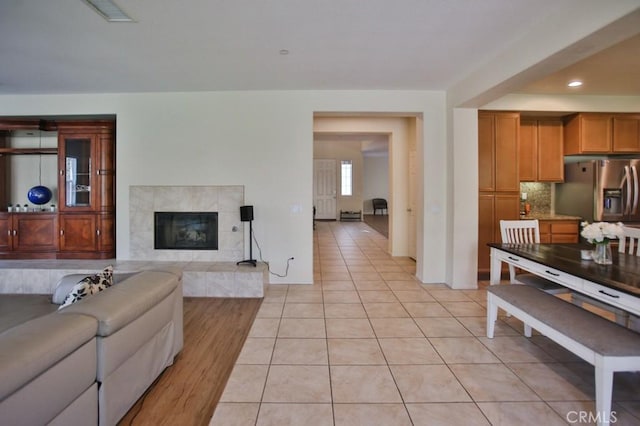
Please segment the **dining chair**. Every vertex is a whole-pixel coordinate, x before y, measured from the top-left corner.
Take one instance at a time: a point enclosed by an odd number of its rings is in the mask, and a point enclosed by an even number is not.
[[[623,236],[619,240],[618,251],[621,253],[627,253],[633,255],[640,256],[640,228],[636,228],[625,226],[623,226]]]
[[[623,235],[619,238],[618,251],[621,253],[626,253],[631,255],[640,256],[640,228],[636,228],[625,226],[623,226]],[[627,314],[626,323],[627,326],[635,331],[640,331],[640,317],[632,314]]]
[[[532,219],[528,220],[500,220],[500,226],[502,243],[525,244],[540,243],[539,223],[537,219]],[[509,265],[510,284],[523,284],[533,286],[548,293],[555,294],[570,293],[569,289],[537,275],[529,273],[518,272],[515,266]]]

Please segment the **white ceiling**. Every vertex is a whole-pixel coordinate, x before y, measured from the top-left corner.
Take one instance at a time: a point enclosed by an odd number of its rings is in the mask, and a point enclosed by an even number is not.
[[[531,83],[519,90],[520,93],[543,94],[578,94],[601,95],[635,95],[640,96],[640,33],[573,64],[540,80]],[[567,87],[567,83],[573,80],[580,80],[584,82],[583,87],[573,88]]]
[[[137,23],[108,23],[81,0],[0,0],[0,94],[145,92],[158,91],[342,89],[405,89],[446,90],[552,15],[580,5],[582,0],[197,0],[116,0]],[[596,76],[600,82],[584,87],[583,92],[602,91],[640,95],[638,37],[624,50],[635,49],[633,55],[623,54],[621,66],[608,57],[597,57],[523,89],[530,94],[554,92],[569,75]],[[606,72],[620,71],[614,79],[605,77]],[[280,55],[282,49],[289,50],[289,55]]]

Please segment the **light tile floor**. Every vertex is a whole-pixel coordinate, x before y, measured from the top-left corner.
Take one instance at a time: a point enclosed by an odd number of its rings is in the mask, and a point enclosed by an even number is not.
[[[261,307],[210,424],[215,426],[246,425],[508,425],[536,425],[595,424],[593,368],[543,336],[523,337],[521,322],[503,317],[498,323],[494,340],[485,338],[485,282],[480,282],[478,290],[452,290],[444,285],[421,285],[414,277],[415,263],[407,258],[392,258],[386,252],[387,240],[363,223],[319,222],[314,236],[314,285],[270,285]],[[615,425],[640,425],[640,375],[636,373],[617,373],[614,382]]]

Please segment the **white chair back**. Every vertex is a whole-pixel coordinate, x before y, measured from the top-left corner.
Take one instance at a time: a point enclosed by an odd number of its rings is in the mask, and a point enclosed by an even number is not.
[[[618,251],[622,253],[626,253],[638,256],[640,256],[640,229],[624,226],[623,228],[624,236],[620,238],[619,242]]]
[[[500,220],[501,238],[503,243],[515,243],[519,244],[523,243],[539,243],[540,241],[539,224],[537,219],[531,220]]]

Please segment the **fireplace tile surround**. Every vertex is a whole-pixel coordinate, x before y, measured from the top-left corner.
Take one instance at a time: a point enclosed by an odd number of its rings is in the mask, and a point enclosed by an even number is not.
[[[187,297],[263,297],[265,285],[268,281],[268,268],[260,262],[257,267],[236,265],[236,261],[244,259],[244,227],[240,219],[239,209],[244,203],[244,186],[132,186],[129,191],[130,203],[130,260],[111,259],[99,260],[0,260],[0,293],[27,293],[51,294],[60,278],[64,275],[82,273],[91,274],[101,270],[109,264],[113,265],[115,274],[167,267],[177,267],[183,270],[183,295]],[[218,250],[155,250],[153,241],[154,211],[218,211]]]
[[[209,262],[242,260],[244,252],[244,227],[240,219],[239,209],[244,203],[244,186],[131,186],[129,191],[130,255],[131,259],[140,260],[171,261],[204,261]],[[218,250],[154,250],[154,215],[156,211],[189,212],[218,212]],[[237,231],[233,231],[233,226],[237,227]]]

